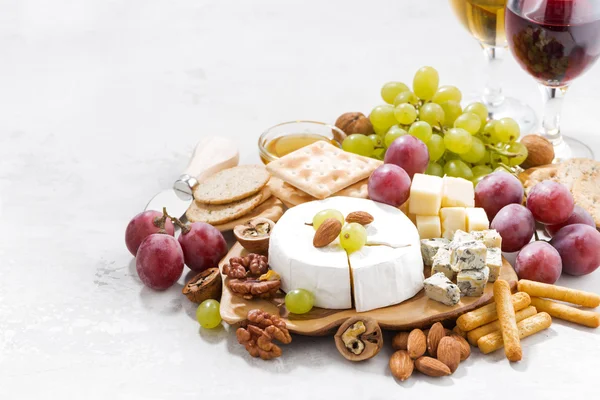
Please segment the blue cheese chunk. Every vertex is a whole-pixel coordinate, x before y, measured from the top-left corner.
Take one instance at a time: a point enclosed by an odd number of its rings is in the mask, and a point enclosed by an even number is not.
[[[502,256],[500,248],[488,248],[487,251],[486,261],[486,265],[489,269],[489,277],[488,282],[495,282],[499,278],[500,272],[502,265]]]
[[[452,241],[452,243],[455,243],[470,242],[475,240],[475,237],[471,235],[471,234],[461,230],[457,230],[454,234]]]
[[[460,290],[458,286],[450,281],[443,273],[437,273],[424,280],[424,288],[426,296],[433,300],[449,306],[456,305],[460,300]]]
[[[450,262],[454,271],[473,270],[479,270],[485,267],[487,248],[481,241],[471,241],[469,242],[452,242],[450,246]]]
[[[476,231],[469,233],[473,238],[482,242],[488,248],[501,248],[502,239],[499,233],[495,230],[485,230],[481,231]]]
[[[480,270],[470,270],[462,271],[457,274],[457,284],[463,296],[474,297],[478,297],[482,295],[489,278],[490,268],[485,267]]]
[[[426,265],[433,265],[433,258],[436,254],[440,248],[448,249],[449,241],[443,238],[436,238],[432,239],[425,239],[421,240],[421,251],[423,260]]]
[[[453,269],[450,263],[450,251],[445,248],[440,248],[434,257],[431,270],[431,274],[433,275],[437,273],[443,273],[448,279],[453,280],[456,276],[457,271]]]

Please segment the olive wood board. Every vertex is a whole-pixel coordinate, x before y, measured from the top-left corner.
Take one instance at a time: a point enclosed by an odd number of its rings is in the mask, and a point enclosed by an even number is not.
[[[366,312],[360,314],[371,317],[377,320],[381,328],[393,330],[404,330],[428,327],[435,322],[454,319],[464,313],[489,303],[493,297],[493,284],[487,284],[484,293],[481,297],[462,297],[460,302],[454,306],[447,306],[426,297],[423,290],[413,297],[399,304]],[[309,313],[301,315],[289,314],[284,320],[289,330],[294,333],[311,336],[321,336],[333,333],[345,320],[359,314],[354,309],[337,310],[318,308],[313,308]],[[244,321],[249,310],[260,309],[279,316],[284,300],[284,294],[279,291],[275,298],[267,300],[263,299],[257,299],[247,300],[232,293],[226,285],[226,276],[222,274],[223,282],[223,289],[220,306],[221,318],[230,325],[235,325]],[[514,292],[518,279],[516,273],[508,261],[503,258],[503,264],[500,274],[501,279],[508,280]],[[221,272],[224,264],[232,257],[244,256],[248,253],[239,243],[235,244],[219,265]],[[429,267],[425,267],[425,276],[429,276]]]

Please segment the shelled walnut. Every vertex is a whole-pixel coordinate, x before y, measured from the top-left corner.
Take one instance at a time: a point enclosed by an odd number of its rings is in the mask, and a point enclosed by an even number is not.
[[[281,283],[279,275],[273,271],[270,271],[257,279],[229,279],[226,283],[231,291],[235,294],[249,300],[255,298],[271,298],[276,294],[280,287]]]
[[[247,319],[243,326],[237,329],[236,334],[239,343],[245,346],[250,355],[254,357],[259,357],[264,360],[272,359],[281,356],[281,348],[271,341],[276,340],[284,344],[288,344],[293,341],[284,321],[278,317],[258,309],[255,309],[248,312]]]
[[[238,279],[245,278],[248,276],[259,276],[266,273],[268,270],[268,261],[267,256],[251,253],[244,257],[234,257],[230,258],[229,263],[223,266],[223,273],[229,277]]]

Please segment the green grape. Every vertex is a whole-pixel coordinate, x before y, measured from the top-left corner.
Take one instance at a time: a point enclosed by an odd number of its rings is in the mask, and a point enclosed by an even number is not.
[[[427,66],[419,69],[415,74],[413,81],[413,90],[415,94],[421,99],[426,100],[431,100],[438,88],[439,82],[439,76],[438,71],[431,67]]]
[[[521,164],[527,159],[528,153],[526,146],[519,142],[514,142],[510,144],[505,148],[507,152],[519,154],[518,156],[509,158],[508,161],[510,166],[516,166]]]
[[[381,95],[384,101],[389,104],[393,104],[395,99],[397,95],[403,92],[410,91],[408,86],[401,82],[388,82],[382,87],[381,91]]]
[[[441,177],[443,177],[444,173],[443,167],[437,163],[433,162],[429,162],[428,166],[425,172],[425,173],[429,175],[433,175]]]
[[[472,137],[472,141],[471,148],[465,153],[461,155],[461,159],[467,162],[472,163],[476,163],[482,159],[485,155],[486,150],[485,146],[481,140],[477,137]]]
[[[479,117],[482,124],[488,119],[488,112],[487,108],[483,103],[479,102],[474,102],[465,107],[464,112],[469,112],[474,114],[478,116]]]
[[[386,129],[379,127],[373,127],[374,132],[378,135],[384,137],[387,132],[388,132],[389,128],[384,128]]]
[[[511,118],[503,118],[498,120],[495,126],[494,131],[496,139],[495,142],[499,142],[506,143],[513,142],[520,137],[520,128],[518,124]]]
[[[466,112],[461,115],[455,120],[454,125],[455,128],[461,128],[465,130],[474,136],[479,130],[481,125],[481,120],[477,115],[472,113]]]
[[[429,157],[430,161],[438,161],[444,154],[446,150],[443,137],[437,134],[432,134],[429,139],[426,143],[429,153]]]
[[[407,125],[412,124],[416,120],[417,114],[415,107],[412,105],[407,103],[403,103],[395,107],[394,114],[396,119],[400,124]]]
[[[366,243],[367,239],[367,232],[364,226],[358,223],[353,222],[345,225],[342,229],[340,235],[340,244],[349,254],[361,249]]]
[[[446,151],[445,156],[445,160],[448,161],[455,160],[459,160],[461,156],[455,153],[450,151]]]
[[[447,149],[455,153],[459,154],[463,154],[469,151],[473,140],[473,136],[465,130],[460,128],[452,128],[447,131],[444,137],[444,143]]]
[[[468,180],[472,179],[473,175],[471,169],[467,164],[460,160],[449,160],[445,165],[443,169],[445,174],[449,176],[463,178]]]
[[[491,155],[490,151],[486,149],[486,150],[482,159],[475,163],[475,164],[485,166],[490,166],[491,164]]]
[[[319,212],[314,216],[312,222],[314,230],[317,230],[324,221],[331,218],[336,219],[343,225],[345,221],[343,214],[339,211],[334,209],[327,209]]]
[[[492,168],[497,168],[501,163],[505,165],[509,165],[508,157],[499,154],[492,151],[491,156],[491,164]]]
[[[472,168],[473,175],[476,177],[479,176],[484,176],[489,174],[492,173],[492,168],[486,165],[477,165]]]
[[[395,98],[393,102],[394,106],[398,106],[400,104],[408,103],[413,105],[414,106],[418,105],[419,101],[418,97],[412,92],[410,91],[400,92]]]
[[[390,128],[388,132],[385,136],[384,141],[386,147],[389,147],[394,140],[401,136],[407,135],[408,133],[403,129],[395,125]]]
[[[426,103],[420,108],[419,113],[419,119],[426,122],[433,127],[444,123],[445,119],[444,111],[442,107],[435,103]]]
[[[432,136],[432,128],[427,122],[423,121],[417,121],[410,126],[408,133],[409,134],[419,139],[427,144]]]
[[[285,297],[285,305],[288,311],[295,314],[304,314],[308,312],[313,308],[314,304],[314,295],[310,291],[303,289],[295,289],[288,292]]]
[[[495,135],[495,129],[497,122],[497,120],[491,120],[486,123],[481,131],[481,136],[484,143],[488,143],[492,144],[496,142]]]
[[[383,139],[380,135],[376,134],[370,134],[372,135],[368,135],[368,137],[371,141],[375,149],[384,147]]]
[[[444,102],[440,105],[444,112],[445,117],[444,120],[444,126],[453,126],[455,120],[463,113],[460,103],[452,100]]]
[[[441,86],[435,93],[432,98],[432,102],[442,105],[444,103],[448,101],[452,101],[456,102],[460,104],[462,98],[462,94],[459,89],[454,86],[451,86]]]
[[[374,145],[370,138],[362,134],[352,134],[347,136],[344,140],[342,144],[342,149],[345,151],[364,156],[372,156],[374,149]]]
[[[397,123],[394,114],[394,106],[387,104],[383,104],[375,107],[371,112],[369,117],[371,122],[374,127],[379,127],[386,130]]]
[[[207,299],[201,303],[198,307],[196,311],[196,316],[197,320],[203,328],[208,329],[213,329],[221,324],[220,305],[218,301],[211,299]]]
[[[385,156],[386,150],[386,148],[382,147],[380,148],[376,148],[373,153],[372,156],[372,158],[374,158],[378,160],[382,160],[383,161]]]

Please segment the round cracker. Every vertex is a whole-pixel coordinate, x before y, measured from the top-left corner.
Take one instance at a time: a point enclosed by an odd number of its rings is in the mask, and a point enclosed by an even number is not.
[[[590,213],[594,220],[597,227],[600,227],[600,170],[599,170],[588,175],[584,175],[574,182],[572,192],[575,203]]]
[[[581,178],[590,175],[595,172],[600,170],[600,162],[586,158],[574,158],[565,161],[559,165],[556,177],[559,182],[565,185],[570,189],[572,189],[575,183]]]
[[[231,203],[240,200],[245,199],[259,192],[267,183],[270,177],[264,166],[252,165],[244,165],[231,168],[218,172],[199,184],[194,191],[194,197],[197,202],[207,204],[219,205]]]
[[[522,182],[525,189],[525,193],[528,194],[532,187],[541,182],[545,180],[556,180],[557,169],[557,165],[551,164],[549,165],[541,166],[528,169],[521,173],[519,177]]]
[[[247,214],[256,208],[262,201],[265,196],[263,192],[252,194],[250,197],[227,204],[206,204],[193,201],[185,214],[189,222],[205,222],[214,225],[223,224],[241,217]],[[270,193],[266,188],[265,191]]]

